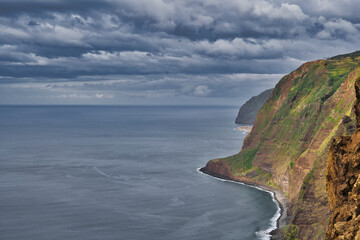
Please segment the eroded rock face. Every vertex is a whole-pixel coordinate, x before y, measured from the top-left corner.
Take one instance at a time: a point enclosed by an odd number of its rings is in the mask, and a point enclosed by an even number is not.
[[[213,176],[226,179],[233,179],[234,177],[227,165],[224,162],[220,161],[209,161],[206,166],[206,167],[200,169],[200,171]]]
[[[329,153],[326,178],[327,182],[327,188],[329,203],[332,212],[326,236],[326,239],[337,239],[352,240],[350,239],[360,240],[360,130],[359,127],[351,137],[338,137],[333,139],[332,142]],[[357,121],[360,122],[360,79],[358,79],[355,84],[357,100],[355,105]]]

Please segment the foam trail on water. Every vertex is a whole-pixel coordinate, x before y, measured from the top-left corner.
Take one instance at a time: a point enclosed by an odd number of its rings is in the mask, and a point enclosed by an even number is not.
[[[112,178],[112,176],[99,169],[95,164],[93,167],[94,170],[102,176],[109,178]]]
[[[239,184],[258,189],[258,190],[266,192],[270,194],[274,203],[276,204],[277,210],[275,214],[270,220],[270,225],[267,229],[256,232],[257,237],[262,240],[268,240],[272,239],[270,234],[273,230],[277,229],[277,222],[278,220],[281,216],[281,209],[279,203],[276,199],[275,197],[275,193],[257,186],[255,186],[236,181],[223,179],[206,174],[200,171],[201,168],[197,168],[198,172],[204,175],[209,176],[217,180],[224,182],[229,182]]]
[[[95,171],[102,176],[107,178],[119,180],[128,181],[129,179],[129,177],[123,176],[117,176],[110,174],[107,173],[101,170],[95,165],[93,167],[94,172]]]

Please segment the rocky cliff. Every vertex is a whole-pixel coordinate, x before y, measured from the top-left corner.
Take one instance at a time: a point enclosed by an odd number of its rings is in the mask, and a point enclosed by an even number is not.
[[[355,97],[354,85],[355,81],[360,75],[360,61],[359,52],[351,54],[344,55],[325,60],[320,60],[306,63],[280,80],[266,102],[258,112],[252,131],[245,139],[242,150],[238,154],[226,158],[211,160],[203,170],[208,173],[226,178],[237,179],[244,179],[277,189],[285,193],[291,203],[287,214],[292,216],[288,226],[282,230],[288,239],[324,239],[331,212],[328,203],[325,178],[328,150],[332,137],[340,135],[350,135],[354,132],[356,123],[353,108]]]
[[[357,100],[355,106],[355,110],[357,121],[357,131],[350,137],[338,137],[333,139],[330,148],[327,166],[326,182],[330,207],[332,211],[326,237],[328,240],[333,239],[356,240],[360,240],[360,129],[358,128],[360,120],[360,77],[355,83]]]
[[[269,97],[273,89],[269,89],[249,99],[246,103],[242,105],[238,113],[237,117],[235,121],[236,124],[251,125],[253,125],[257,114],[260,109]]]

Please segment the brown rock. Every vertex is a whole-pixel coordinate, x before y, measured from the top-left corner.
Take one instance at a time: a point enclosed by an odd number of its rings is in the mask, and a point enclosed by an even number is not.
[[[360,166],[360,153],[359,149],[360,143],[360,129],[357,129],[355,133],[350,137],[340,137],[333,139],[330,149],[327,166],[327,171],[326,175],[328,196],[330,207],[333,212],[329,224],[326,236],[326,240],[335,239],[344,239],[349,240],[356,239],[360,239]],[[356,81],[355,85],[357,100],[355,105],[357,121],[359,124],[360,120],[360,78]]]

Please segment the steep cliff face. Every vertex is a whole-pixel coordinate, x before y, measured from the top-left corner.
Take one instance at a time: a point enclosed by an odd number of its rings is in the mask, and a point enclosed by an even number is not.
[[[326,60],[320,60],[306,63],[290,74],[282,78],[278,83],[267,101],[260,110],[257,115],[253,129],[246,138],[240,153],[230,157],[211,161],[205,168],[210,173],[228,178],[245,178],[258,183],[278,189],[285,193],[291,202],[288,214],[292,216],[289,229],[294,230],[298,239],[325,239],[327,223],[330,216],[330,211],[327,198],[325,177],[327,154],[332,137],[340,135],[350,135],[354,132],[356,123],[353,108],[355,97],[354,85],[355,81],[360,75],[360,59],[358,55],[350,54]],[[227,171],[220,170],[226,167]]]
[[[270,89],[263,92],[258,95],[251,98],[243,105],[241,107],[236,118],[235,123],[239,124],[248,125],[253,125],[255,121],[256,116],[259,110],[263,105],[269,97],[273,89]]]
[[[349,240],[353,239],[360,240],[360,130],[359,127],[351,137],[338,137],[333,139],[329,153],[327,168],[326,181],[330,208],[333,212],[330,218],[326,239],[340,239]],[[356,118],[359,126],[360,118],[360,77],[356,82],[356,93],[357,101],[355,105]]]

